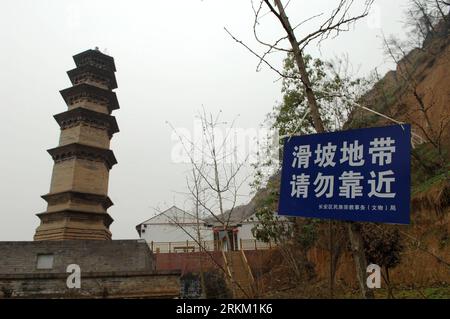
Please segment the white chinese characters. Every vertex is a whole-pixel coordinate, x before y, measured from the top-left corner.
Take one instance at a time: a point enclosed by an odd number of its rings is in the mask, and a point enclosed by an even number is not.
[[[371,190],[368,195],[369,197],[388,198],[395,198],[396,194],[391,192],[391,183],[395,182],[394,172],[391,170],[388,171],[380,172],[377,175],[373,170],[370,174],[372,179],[368,181]]]
[[[310,150],[310,146],[308,145],[304,145],[302,146],[298,146],[294,147],[294,154],[293,152],[294,159],[292,165],[293,168],[308,168],[309,166],[309,160],[312,154]]]
[[[328,143],[328,145],[322,146],[320,143],[317,147],[316,152],[315,150],[316,158],[314,164],[316,164],[320,167],[329,167],[329,166],[333,167],[337,164],[334,161],[334,159],[337,147],[336,146],[331,144],[332,143]]]
[[[361,142],[360,138],[350,141],[343,141],[340,145],[330,142],[314,145],[298,145],[294,147],[291,167],[296,170],[290,182],[291,188],[291,197],[307,199],[312,196],[318,199],[345,198],[345,199],[370,198],[391,199],[396,197],[395,186],[396,180],[394,171],[388,167],[378,170],[377,167],[383,167],[392,164],[394,155],[396,151],[395,139],[387,136],[366,141],[367,145]],[[339,168],[340,164],[342,167],[337,175],[333,169]],[[370,166],[364,171],[363,166]]]
[[[368,153],[372,155],[372,164],[378,164],[379,166],[383,166],[386,164],[392,164],[392,154],[395,153],[396,148],[395,146],[395,141],[389,137],[387,138],[376,138],[370,143],[371,147]]]
[[[363,197],[363,187],[360,182],[365,178],[358,172],[348,171],[350,172],[344,172],[339,179],[342,183],[339,189],[339,196],[353,199],[357,197]]]
[[[291,183],[292,189],[291,193],[291,197],[301,198],[307,198],[308,196],[308,190],[310,182],[310,176],[308,175],[302,174],[300,175],[293,175]]]
[[[325,176],[321,173],[319,173],[314,183],[316,187],[315,189],[316,197],[319,198],[325,195],[326,198],[331,198],[333,197],[334,189],[334,176]]]
[[[364,150],[363,145],[359,145],[359,141],[357,140],[353,142],[355,143],[348,143],[347,141],[343,142],[343,147],[341,148],[342,156],[340,163],[342,164],[346,162],[348,162],[350,166],[354,167],[358,167],[363,166],[365,162],[363,158],[364,153],[363,152]]]

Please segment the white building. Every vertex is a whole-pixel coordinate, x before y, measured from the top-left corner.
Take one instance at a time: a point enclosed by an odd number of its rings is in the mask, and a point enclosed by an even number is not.
[[[219,223],[213,216],[197,222],[196,217],[174,206],[167,210],[151,218],[136,226],[140,238],[145,239],[154,252],[184,252],[199,251],[198,234],[198,228],[200,231],[201,243],[203,247],[209,250],[234,250],[243,249],[250,250],[267,248],[270,244],[263,243],[256,240],[252,233],[252,228],[254,228],[258,222],[253,212],[252,207],[246,206],[236,207],[229,218],[229,212],[220,219],[228,221],[228,226],[226,231],[223,227],[223,223]],[[230,240],[226,240],[227,234]]]
[[[200,232],[200,237],[203,242],[211,242],[213,239],[213,234],[210,227],[206,227],[207,223],[202,220],[197,221],[195,216],[174,206],[136,226],[138,232],[141,239],[145,239],[147,243],[152,246],[153,250],[157,252],[159,247],[160,251],[194,250],[197,245],[198,237],[198,229]]]

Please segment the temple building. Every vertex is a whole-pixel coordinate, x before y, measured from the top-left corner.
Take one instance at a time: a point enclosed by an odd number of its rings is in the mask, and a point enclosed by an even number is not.
[[[119,107],[116,95],[112,90],[117,88],[114,59],[98,50],[88,50],[74,56],[76,68],[67,72],[73,86],[60,92],[68,108],[66,111],[54,116],[61,129],[59,145],[48,151],[54,162],[50,191],[42,197],[48,204],[46,211],[38,214],[41,222],[34,236],[34,241],[12,242],[0,242],[0,298],[172,298],[180,296],[180,270],[157,270],[155,256],[146,242],[142,240],[111,240],[110,226],[113,220],[106,211],[113,204],[108,195],[108,182],[110,170],[117,162],[113,153],[109,148],[112,136],[119,131],[115,118],[110,114]],[[68,284],[68,277],[73,266],[80,270],[79,277],[80,285],[75,287]]]
[[[111,233],[109,227],[113,220],[106,210],[113,204],[108,195],[108,187],[109,171],[117,162],[113,152],[109,149],[112,136],[119,131],[115,117],[110,114],[120,107],[115,92],[111,91],[117,88],[114,59],[98,50],[88,50],[74,56],[76,68],[67,72],[73,86],[60,92],[68,108],[66,111],[54,116],[61,129],[59,144],[56,148],[48,150],[54,162],[50,192],[42,197],[48,204],[47,210],[37,215],[41,222],[35,233],[34,239],[38,241],[49,240],[87,239],[102,240],[111,240]]]

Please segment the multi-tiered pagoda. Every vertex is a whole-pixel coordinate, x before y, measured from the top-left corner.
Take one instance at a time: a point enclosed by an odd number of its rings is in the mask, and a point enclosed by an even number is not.
[[[42,197],[48,204],[47,211],[36,215],[42,220],[33,239],[38,241],[47,240],[65,240],[82,239],[105,240],[111,239],[111,233],[109,227],[113,220],[107,212],[108,208],[113,205],[108,196],[108,186],[109,172],[113,165],[117,163],[113,152],[109,149],[111,136],[119,131],[115,118],[111,115],[112,111],[119,108],[118,101],[116,95],[112,90],[117,88],[114,59],[102,53],[96,49],[83,52],[74,56],[76,68],[67,72],[73,86],[60,92],[69,110],[54,116],[61,129],[60,139],[58,147],[48,150],[54,161],[50,192]]]

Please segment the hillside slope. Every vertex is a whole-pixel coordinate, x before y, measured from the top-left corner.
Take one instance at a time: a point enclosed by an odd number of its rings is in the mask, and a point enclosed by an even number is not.
[[[448,31],[437,34],[426,41],[423,48],[417,48],[406,54],[398,61],[396,70],[388,72],[364,97],[362,101],[363,105],[399,121],[411,123],[415,132],[424,138],[427,133],[422,129],[429,130],[422,108],[422,102],[432,124],[438,127],[449,120],[450,114],[450,39],[448,32],[450,25],[444,24],[440,27]],[[392,121],[358,108],[353,114],[345,127],[349,128],[378,126],[392,124]],[[450,137],[450,124],[444,130],[445,137]]]
[[[399,122],[411,123],[414,134],[414,145],[412,167],[412,209],[410,226],[382,226],[400,229],[405,248],[401,256],[401,262],[391,274],[395,284],[404,287],[421,287],[442,286],[450,292],[450,280],[448,263],[450,259],[450,185],[449,181],[450,145],[450,24],[441,26],[442,32],[428,39],[423,48],[412,50],[398,61],[396,70],[388,72],[364,97],[359,103]],[[310,260],[315,266],[316,278],[314,282],[309,284],[312,288],[306,293],[292,287],[292,282],[287,268],[281,257],[275,259],[272,252],[268,253],[266,265],[271,265],[271,269],[260,275],[261,285],[266,287],[262,293],[273,298],[280,290],[285,292],[279,296],[313,297],[310,293],[315,293],[314,297],[320,297],[321,286],[326,291],[329,268],[329,252],[327,244],[327,227],[324,223],[319,231],[320,237],[315,245],[308,253]],[[346,251],[340,260],[336,275],[336,282],[346,296],[355,292],[356,283],[353,263],[350,252]],[[248,214],[267,207],[268,197],[277,198],[279,183],[279,174],[271,177],[268,187],[258,191],[250,203],[239,208]],[[394,124],[391,120],[363,109],[356,109],[345,127],[346,129],[389,125]],[[277,204],[272,202],[270,208],[276,210]]]

